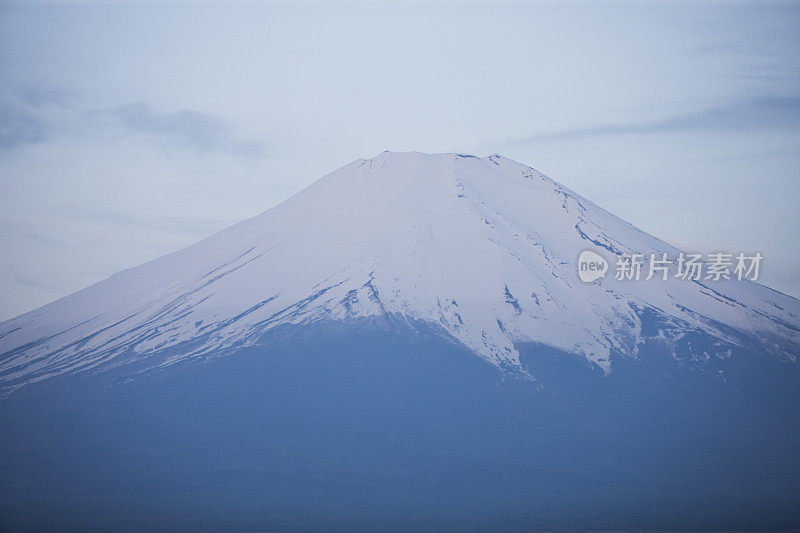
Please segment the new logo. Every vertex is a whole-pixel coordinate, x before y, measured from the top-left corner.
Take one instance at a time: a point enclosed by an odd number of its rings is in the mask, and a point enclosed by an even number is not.
[[[608,269],[608,263],[602,256],[591,250],[585,250],[580,253],[578,260],[578,274],[579,278],[582,282],[589,283],[605,276]]]

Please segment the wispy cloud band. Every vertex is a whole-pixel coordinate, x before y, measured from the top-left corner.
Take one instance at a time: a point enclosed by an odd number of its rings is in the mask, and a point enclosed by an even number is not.
[[[0,150],[9,150],[22,145],[42,143],[51,139],[59,128],[57,124],[67,116],[67,130],[76,137],[139,136],[155,140],[160,144],[192,149],[202,153],[211,152],[225,152],[237,156],[256,156],[265,154],[265,146],[261,141],[244,139],[236,135],[229,122],[216,115],[195,110],[157,111],[149,103],[135,102],[104,109],[88,109],[75,104],[67,98],[64,92],[26,88],[17,95],[4,97],[0,102]]]
[[[718,106],[695,112],[683,114],[664,119],[614,124],[610,123],[532,135],[516,139],[512,143],[523,143],[537,141],[569,140],[600,136],[638,134],[651,134],[698,130],[752,130],[800,128],[800,97],[792,96],[750,98],[727,106]]]

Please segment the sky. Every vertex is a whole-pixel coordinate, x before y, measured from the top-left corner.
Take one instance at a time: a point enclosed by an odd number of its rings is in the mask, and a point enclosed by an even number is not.
[[[690,252],[762,252],[761,283],[800,298],[800,2],[285,2],[0,2],[0,320],[16,316],[126,269],[181,248],[273,206],[339,166],[388,150],[503,155],[530,165],[638,227]]]

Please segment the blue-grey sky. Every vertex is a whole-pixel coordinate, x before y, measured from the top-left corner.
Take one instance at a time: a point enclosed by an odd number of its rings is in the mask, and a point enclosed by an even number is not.
[[[691,251],[763,252],[762,282],[776,289],[800,296],[800,2],[642,2],[220,3],[102,2],[0,3],[0,320],[27,311],[119,271],[188,245],[226,226],[267,209],[340,165],[386,150],[488,154],[496,152],[531,165],[644,230]]]

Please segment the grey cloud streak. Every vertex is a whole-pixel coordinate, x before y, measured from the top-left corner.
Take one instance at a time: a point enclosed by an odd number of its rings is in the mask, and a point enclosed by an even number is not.
[[[0,106],[0,150],[7,150],[25,144],[33,144],[41,142],[46,138],[44,125],[35,115],[27,112],[23,109],[16,109],[10,106]]]
[[[236,139],[226,122],[215,115],[191,110],[184,110],[160,113],[155,111],[147,104],[139,102],[120,106],[100,112],[106,116],[116,120],[118,124],[131,133],[162,138],[188,146],[202,152],[215,151],[225,151],[237,155],[261,155],[264,149],[261,143]]]
[[[139,136],[178,147],[192,149],[198,152],[224,152],[236,156],[244,157],[264,155],[266,148],[263,142],[239,138],[229,123],[217,115],[189,109],[161,112],[144,102],[134,102],[109,108],[95,109],[84,108],[74,102],[66,93],[45,87],[33,86],[21,90],[15,95],[0,99],[0,150],[9,150],[25,144],[37,144],[46,142],[55,137],[57,131],[75,137],[111,137]]]
[[[698,130],[740,130],[793,129],[800,128],[800,97],[790,96],[788,97],[761,97],[745,100],[731,105],[715,107],[696,112],[679,115],[667,119],[615,124],[604,124],[583,128],[577,128],[528,136],[511,141],[512,144],[539,141],[567,140],[610,135],[642,134],[651,134]]]

